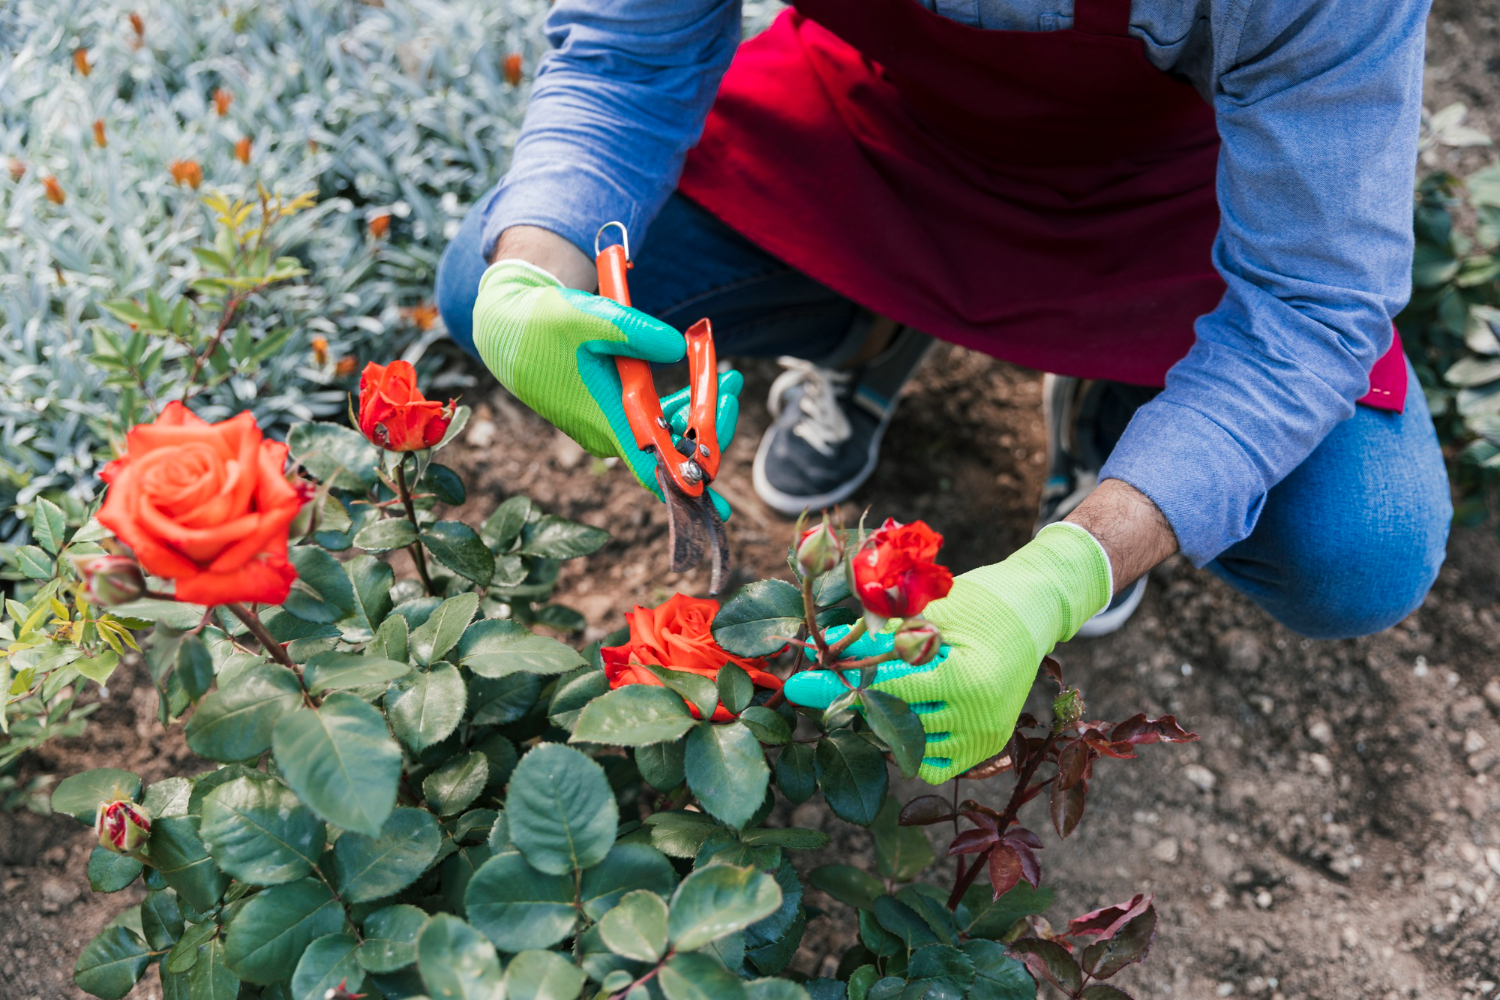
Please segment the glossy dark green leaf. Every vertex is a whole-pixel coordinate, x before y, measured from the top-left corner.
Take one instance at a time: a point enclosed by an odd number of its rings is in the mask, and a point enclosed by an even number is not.
[[[580,899],[584,915],[596,922],[628,893],[640,890],[647,890],[665,896],[671,892],[676,882],[676,875],[670,861],[658,850],[646,844],[631,843],[612,846],[603,862],[585,871],[581,880]]]
[[[384,703],[391,729],[402,743],[419,753],[446,738],[462,720],[467,700],[467,692],[460,671],[450,663],[439,661],[428,671],[416,671],[393,682],[385,697]]]
[[[227,966],[225,947],[222,941],[216,939],[197,945],[197,958],[187,976],[188,1000],[236,1000],[241,991],[241,980]]]
[[[596,551],[609,541],[609,533],[601,529],[569,521],[556,515],[547,514],[533,523],[525,525],[521,532],[520,554],[557,559],[569,559],[590,554]]]
[[[333,651],[313,655],[306,663],[303,679],[311,693],[318,694],[328,691],[386,684],[411,672],[412,667],[406,662],[378,657]]]
[[[365,492],[375,485],[380,457],[378,450],[357,432],[335,424],[314,422],[294,424],[286,437],[292,455],[306,470],[323,483],[332,487]]]
[[[787,979],[775,978],[760,978],[744,983],[746,1000],[813,1000],[808,990],[802,985]]]
[[[900,803],[893,797],[888,797],[870,828],[875,840],[877,869],[881,875],[899,882],[908,881],[937,860],[922,826],[899,826]]]
[[[471,722],[476,726],[506,725],[524,718],[537,704],[542,686],[542,678],[532,674],[520,673],[493,679],[471,676],[468,681]]]
[[[436,1000],[488,1000],[503,995],[503,982],[494,946],[464,921],[448,914],[438,914],[430,920],[419,936],[417,945],[418,965],[429,994]]]
[[[91,889],[96,892],[111,893],[119,891],[129,886],[141,875],[143,864],[137,859],[116,853],[96,845],[92,850],[87,866],[87,878]]]
[[[281,718],[273,733],[273,752],[282,776],[298,797],[323,819],[346,830],[376,837],[393,809],[401,766],[401,753],[386,728],[386,719],[375,709],[349,692],[334,692],[316,709],[302,708]]]
[[[771,845],[794,850],[818,850],[828,845],[830,839],[828,835],[820,831],[800,828],[757,828],[744,831],[742,838],[745,843],[752,845]]]
[[[437,857],[441,842],[441,833],[436,819],[424,809],[398,808],[393,810],[376,837],[350,832],[340,837],[334,846],[331,878],[345,902],[365,902],[393,895],[417,879]]]
[[[1033,937],[1022,937],[1010,943],[1011,952],[1019,956],[1035,956],[1055,981],[1070,995],[1080,992],[1083,981],[1083,975],[1076,959],[1061,943],[1052,940]]]
[[[479,797],[488,783],[488,760],[484,753],[475,751],[451,759],[423,779],[422,787],[427,803],[442,817],[459,814]]]
[[[239,778],[214,788],[203,800],[199,836],[221,869],[236,878],[254,885],[271,885],[306,877],[317,863],[325,841],[325,826],[289,789],[277,782]]]
[[[485,619],[470,625],[459,641],[456,655],[459,663],[480,676],[495,678],[518,672],[547,675],[563,673],[586,665],[586,661],[572,648],[554,639],[537,635],[517,622],[501,619]]]
[[[148,851],[153,867],[185,901],[199,911],[207,911],[216,904],[229,884],[229,878],[220,871],[199,837],[197,820],[189,816],[159,818],[152,823]]]
[[[376,631],[374,639],[368,644],[365,650],[366,655],[404,662],[409,660],[409,626],[406,618],[398,614],[392,614],[384,620]]]
[[[514,744],[507,738],[499,734],[491,734],[474,743],[474,748],[485,755],[488,765],[485,792],[492,795],[497,794],[508,781],[519,758]]]
[[[616,954],[641,962],[657,962],[666,951],[668,931],[668,906],[661,896],[652,891],[636,890],[623,897],[615,908],[604,914],[599,921],[599,932],[605,944]]]
[[[309,878],[269,888],[252,896],[230,923],[224,940],[228,968],[245,981],[263,985],[290,978],[307,945],[315,939],[341,930],[344,925],[344,912],[327,887],[317,880]]]
[[[771,655],[783,647],[787,639],[794,637],[803,624],[804,607],[801,592],[791,584],[775,578],[754,582],[744,587],[725,603],[714,620],[712,630],[714,638],[723,648],[736,655],[751,657]]]
[[[452,469],[439,463],[430,463],[418,486],[419,491],[432,493],[439,502],[452,506],[462,505],[465,501],[467,494],[462,478]]]
[[[549,604],[535,610],[534,615],[534,623],[563,633],[580,633],[586,628],[587,622],[583,615],[575,609],[559,604]]]
[[[350,581],[354,597],[354,619],[357,625],[373,634],[383,623],[393,607],[390,591],[394,583],[394,572],[390,565],[370,555],[357,555],[341,564]]]
[[[214,680],[214,662],[206,644],[200,636],[190,634],[182,637],[178,646],[175,671],[178,678],[191,701],[197,702],[207,693]]]
[[[666,687],[674,691],[697,709],[700,718],[707,719],[713,715],[718,705],[718,688],[714,681],[701,675],[688,671],[679,671],[647,663],[645,667],[658,677]]]
[[[663,791],[670,791],[684,782],[685,741],[679,740],[635,747],[634,760],[643,779],[654,788]]]
[[[355,604],[353,588],[339,561],[326,550],[318,546],[293,546],[288,554],[297,571],[297,577],[287,598],[281,605],[283,610],[307,622],[330,623],[346,617],[354,612]]]
[[[120,1000],[131,990],[144,973],[150,961],[149,948],[137,934],[123,926],[111,926],[106,928],[85,947],[75,963],[73,974],[74,981],[81,989],[103,1000]]]
[[[354,934],[346,931],[323,936],[311,942],[305,950],[291,979],[290,992],[293,1000],[322,1000],[342,983],[348,992],[357,992],[363,982],[365,971],[359,964],[356,957],[359,941]]]
[[[575,724],[571,742],[583,741],[604,744],[636,746],[675,741],[695,725],[694,719],[680,696],[664,687],[635,684],[615,689],[585,705]]]
[[[533,510],[533,502],[529,497],[517,495],[509,498],[500,504],[482,525],[482,533],[487,543],[502,551],[506,551],[519,536],[522,528],[530,518]]]
[[[527,950],[513,956],[505,971],[505,1000],[576,1000],[583,988],[585,981],[585,973],[557,951]]]
[[[285,713],[295,710],[302,702],[302,689],[295,675],[284,666],[263,662],[248,669],[226,687],[221,687],[204,698],[184,728],[187,747],[202,757],[223,762],[249,760],[269,749],[276,724]]]
[[[558,875],[595,865],[605,857],[614,841],[619,809],[604,773],[598,764],[575,749],[545,742],[523,756],[512,775],[505,806],[511,839],[529,862],[540,871]]]
[[[895,892],[896,898],[905,904],[920,916],[937,937],[940,943],[954,945],[960,941],[960,932],[953,916],[946,906],[947,893],[935,886],[925,883],[915,883],[903,886]]]
[[[651,829],[653,846],[670,856],[681,858],[692,858],[696,856],[707,839],[716,832],[724,830],[713,818],[700,812],[674,811],[659,811],[648,816],[645,822]]]
[[[757,705],[745,708],[738,713],[740,721],[748,727],[760,742],[769,745],[781,745],[788,742],[792,735],[792,726],[778,713],[772,709]]]
[[[867,827],[873,822],[885,800],[888,783],[886,763],[882,754],[869,743],[850,730],[844,729],[829,734],[817,744],[814,757],[818,782],[831,809],[839,818]]]
[[[140,804],[154,817],[184,815],[189,812],[189,803],[194,785],[188,778],[174,776],[154,782],[146,788]]]
[[[885,692],[872,688],[860,692],[859,698],[864,708],[865,719],[873,732],[890,747],[895,764],[905,777],[915,777],[920,768],[926,745],[926,733],[919,718],[904,701]]]
[[[703,722],[696,725],[686,738],[685,773],[687,784],[707,811],[725,823],[738,828],[745,825],[760,807],[769,781],[769,772],[759,742],[747,727],[737,722],[721,725]]]
[[[219,925],[211,919],[195,924],[186,924],[180,937],[163,960],[163,968],[166,973],[185,974],[199,958],[199,947],[213,938],[219,933]]]
[[[782,903],[782,892],[775,879],[752,868],[743,868],[727,865],[713,865],[692,871],[675,890],[670,903],[669,936],[677,951],[694,951],[725,935],[740,931],[775,911]]]
[[[137,801],[141,793],[141,779],[132,772],[111,768],[98,768],[72,775],[62,780],[51,793],[51,810],[70,816],[90,826],[94,825],[99,804],[120,800]]]
[[[467,886],[464,901],[469,920],[497,947],[510,953],[532,948],[548,948],[572,933],[577,916],[575,908],[575,886],[571,875],[553,875],[536,871],[520,853],[508,852],[490,858],[474,874]]]
[[[428,551],[441,563],[461,576],[483,587],[489,586],[495,572],[495,558],[478,534],[466,524],[458,521],[437,521],[422,532],[421,540]]]
[[[391,517],[370,522],[355,533],[352,540],[354,545],[369,552],[381,553],[407,547],[418,540],[418,531],[406,517]]]
[[[811,870],[807,878],[810,885],[826,893],[849,906],[867,910],[873,906],[874,900],[885,891],[878,879],[859,869],[848,865],[834,864],[820,866]]]
[[[175,945],[184,932],[184,921],[178,896],[173,889],[149,891],[142,903],[140,911],[143,937],[153,951],[166,951]]]
[[[989,940],[970,940],[960,947],[974,966],[975,976],[968,996],[970,1000],[1035,1000],[1037,993],[1036,984],[1027,971],[1024,963],[1010,954],[1004,946]]]
[[[996,940],[1004,936],[1019,919],[1026,916],[1044,913],[1052,904],[1053,892],[1049,887],[1034,889],[1023,880],[996,901],[987,880],[979,879],[965,894],[956,912],[956,917],[965,936]]]
[[[479,597],[475,593],[465,592],[442,602],[430,615],[425,622],[410,633],[409,644],[410,656],[424,666],[442,660],[461,638],[478,609]]]
[[[754,695],[754,685],[748,673],[734,662],[728,662],[720,668],[717,680],[717,691],[719,700],[730,713],[737,715],[746,709]]]
[[[968,994],[970,985],[975,981],[975,971],[973,963],[968,956],[957,948],[941,944],[934,944],[917,950],[910,958],[907,970],[908,992],[914,984],[923,991],[920,995],[937,1000],[944,998],[961,1000]]]
[[[776,781],[783,794],[793,803],[803,803],[815,793],[817,780],[813,747],[807,744],[791,743],[783,747],[778,755],[776,763]]]
[[[668,1000],[744,1000],[746,994],[742,980],[713,958],[705,954],[678,954],[668,961],[659,974],[661,988]]]
[[[417,958],[416,941],[430,916],[418,907],[402,904],[382,908],[364,919],[364,942],[356,956],[363,969],[373,973],[393,972],[414,963]]]
[[[56,557],[65,541],[66,531],[66,519],[61,509],[44,497],[38,498],[32,509],[30,526],[33,538],[42,549]]]
[[[938,937],[922,916],[905,903],[888,894],[875,897],[870,910],[882,927],[902,940],[907,949],[912,950],[938,943]]]

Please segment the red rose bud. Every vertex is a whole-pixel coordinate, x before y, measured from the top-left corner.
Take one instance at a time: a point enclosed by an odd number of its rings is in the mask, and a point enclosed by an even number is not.
[[[391,451],[414,451],[433,447],[442,439],[450,423],[455,407],[451,400],[446,407],[439,402],[426,400],[416,386],[416,372],[409,362],[398,360],[385,367],[373,362],[367,364],[360,377],[358,425],[362,433],[378,447]]]
[[[830,528],[825,515],[821,523],[802,532],[797,545],[796,554],[797,563],[806,576],[815,577],[835,568],[843,556],[843,545],[837,534]]]
[[[905,622],[894,636],[894,648],[900,659],[909,664],[916,666],[927,664],[937,656],[942,644],[942,637],[936,626],[922,619],[915,619]]]
[[[96,817],[96,832],[100,846],[117,853],[131,855],[139,853],[149,838],[151,819],[149,812],[141,806],[126,800],[119,800],[100,805]]]
[[[74,567],[82,581],[84,591],[89,602],[101,607],[110,607],[135,601],[143,596],[146,590],[146,583],[138,563],[128,556],[111,555],[72,556]]]
[[[950,570],[933,561],[942,543],[942,536],[919,520],[905,525],[888,518],[885,523],[871,535],[851,561],[856,595],[868,612],[881,617],[911,617],[921,612],[929,602],[947,596],[954,580]]]

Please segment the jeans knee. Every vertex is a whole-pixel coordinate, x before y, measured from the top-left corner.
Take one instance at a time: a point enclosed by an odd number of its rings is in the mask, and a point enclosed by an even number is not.
[[[445,248],[438,265],[435,282],[435,298],[438,309],[450,337],[466,351],[477,356],[473,340],[473,310],[477,296],[478,284],[472,263],[463,258],[478,252],[463,247],[456,238]]]

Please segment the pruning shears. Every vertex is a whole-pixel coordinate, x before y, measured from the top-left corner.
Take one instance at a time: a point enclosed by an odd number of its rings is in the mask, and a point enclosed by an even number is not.
[[[706,548],[711,561],[710,594],[722,590],[728,571],[728,545],[723,523],[706,489],[720,471],[721,451],[717,436],[718,386],[717,359],[710,322],[705,318],[694,323],[685,333],[690,396],[683,433],[675,438],[664,414],[649,363],[639,359],[615,356],[622,387],[622,405],[638,448],[655,454],[656,477],[668,510],[672,571],[681,573],[700,564]],[[601,228],[594,243],[600,295],[627,306],[631,305],[626,272],[632,265],[625,226],[612,221]],[[599,244],[607,229],[618,228],[623,241],[601,249]]]

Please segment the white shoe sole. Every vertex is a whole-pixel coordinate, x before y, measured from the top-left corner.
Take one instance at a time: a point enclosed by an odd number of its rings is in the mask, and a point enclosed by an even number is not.
[[[782,492],[770,483],[765,470],[770,444],[770,432],[763,433],[752,467],[752,479],[754,490],[761,500],[774,510],[789,517],[799,516],[805,511],[816,511],[829,508],[847,499],[863,485],[873,473],[878,463],[879,449],[885,432],[894,414],[894,405],[877,426],[869,444],[867,459],[857,475],[833,491],[809,497],[799,497]]]
[[[1122,602],[1115,606],[1104,609],[1087,621],[1076,633],[1076,637],[1085,638],[1094,638],[1113,633],[1122,627],[1134,613],[1141,603],[1147,586],[1147,578],[1143,576],[1134,583]]]

